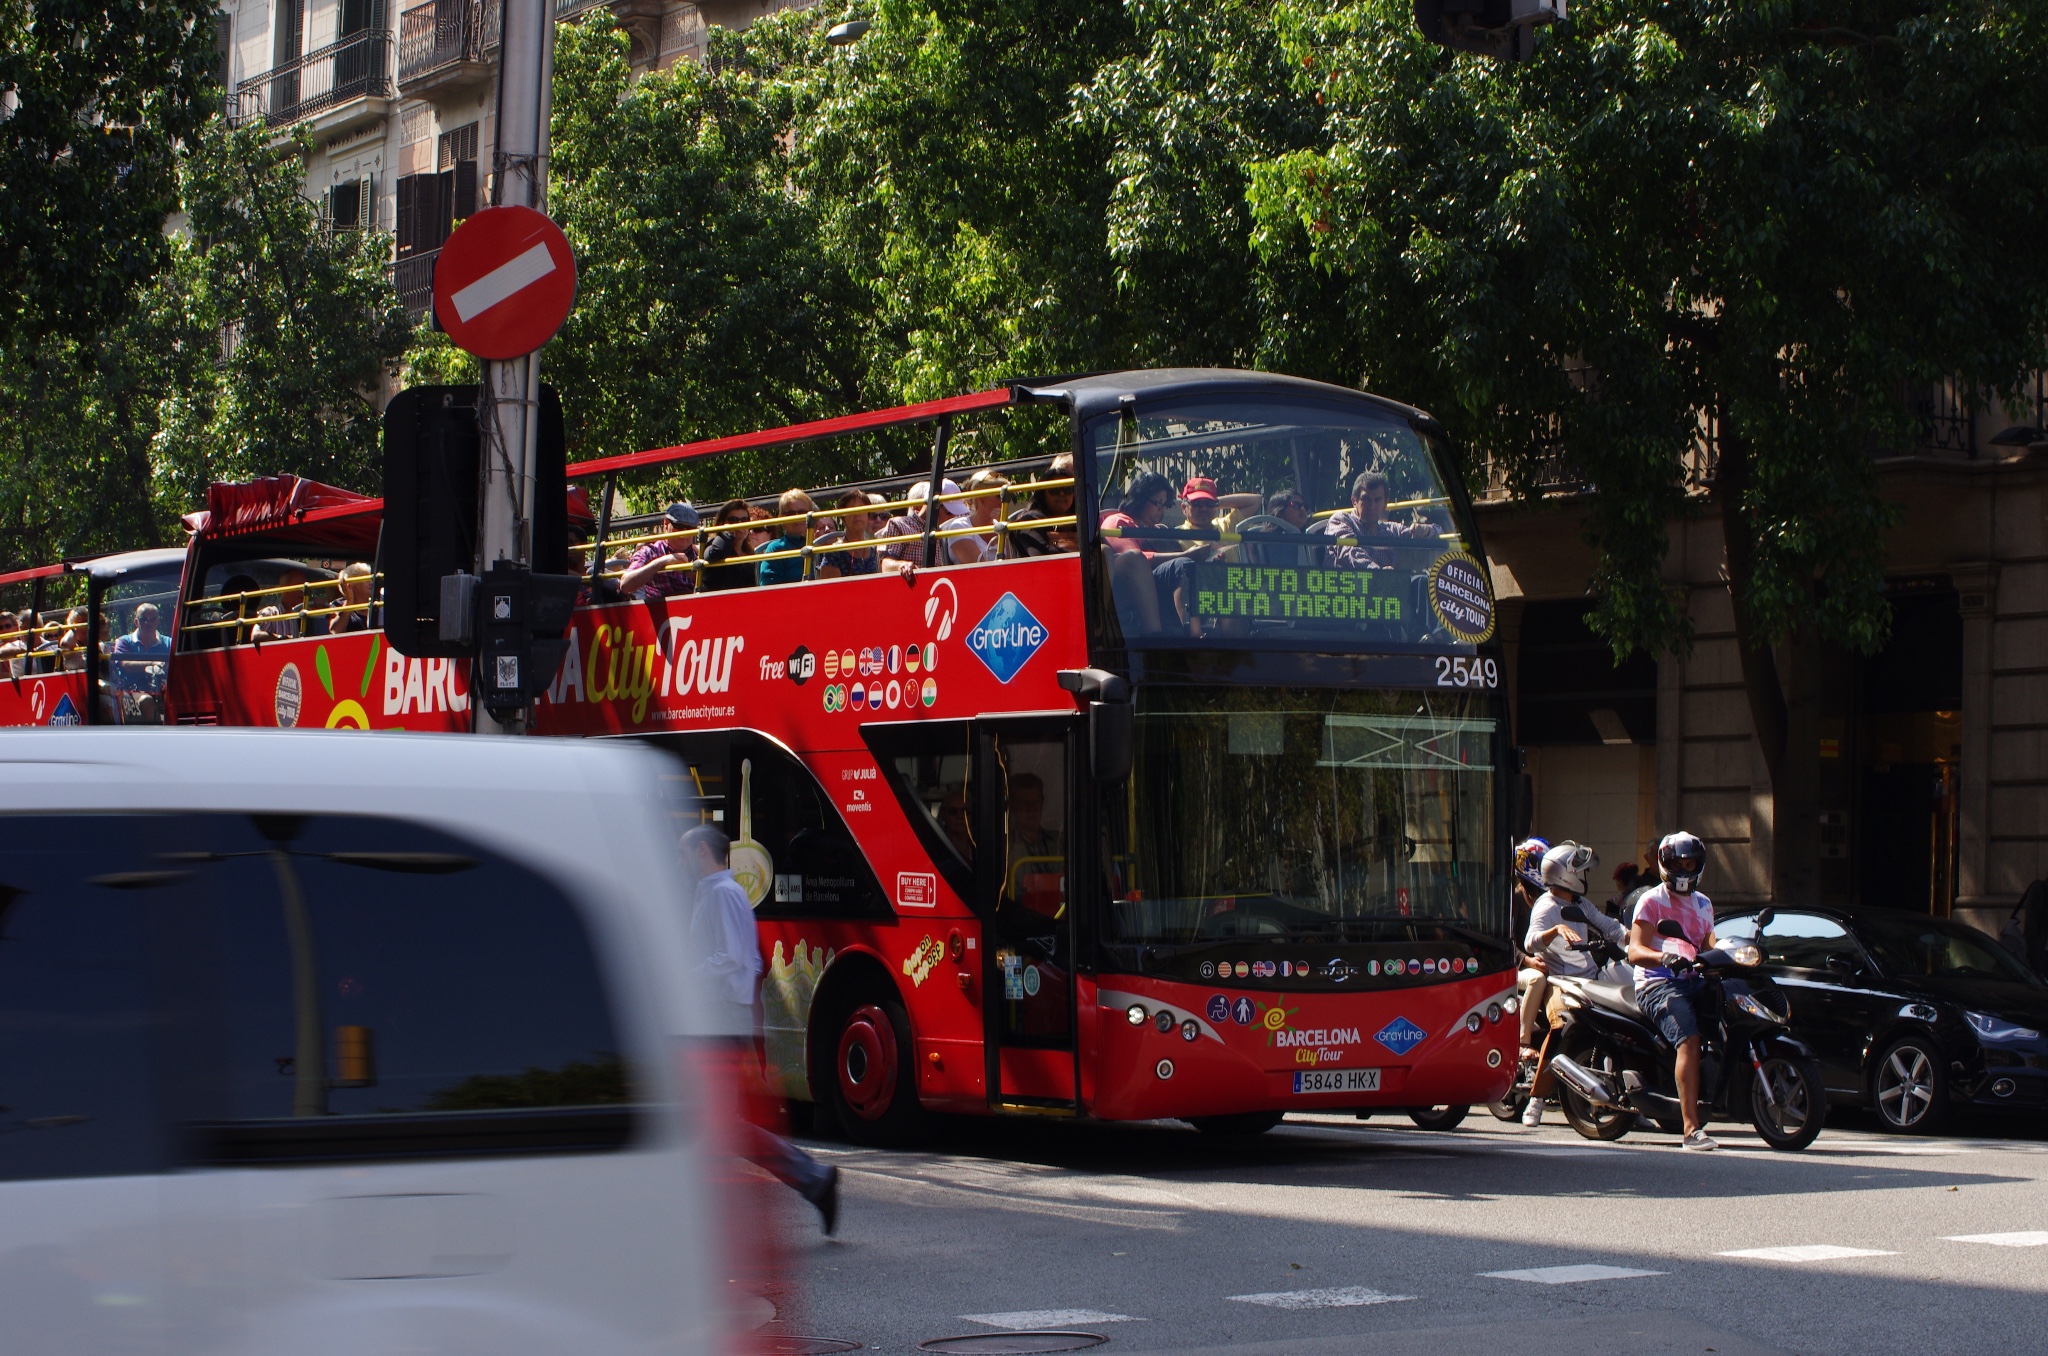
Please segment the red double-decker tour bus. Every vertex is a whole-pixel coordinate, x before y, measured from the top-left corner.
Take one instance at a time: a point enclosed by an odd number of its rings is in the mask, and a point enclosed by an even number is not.
[[[762,932],[767,1062],[776,1085],[866,1143],[900,1140],[926,1110],[1185,1119],[1206,1130],[1256,1132],[1290,1111],[1408,1110],[1430,1125],[1505,1093],[1514,1066],[1513,959],[1507,941],[1505,745],[1489,578],[1463,488],[1436,422],[1391,400],[1284,376],[1222,370],[1153,370],[1024,381],[963,397],[570,466],[570,478],[608,502],[613,476],[649,466],[918,425],[933,428],[931,470],[780,496],[776,484],[683,530],[657,516],[579,525],[594,584],[531,724],[540,735],[643,738],[672,752],[709,820],[723,825]],[[185,550],[110,556],[0,583],[77,591],[39,614],[36,633],[75,620],[82,639],[22,655],[0,688],[0,720],[468,730],[470,681],[460,662],[404,657],[385,644],[376,602],[380,501],[284,477],[213,489]],[[616,594],[629,552],[658,539],[672,551]],[[1035,454],[983,465],[962,449],[1033,439]],[[1030,438],[992,436],[995,421],[1022,418]]]

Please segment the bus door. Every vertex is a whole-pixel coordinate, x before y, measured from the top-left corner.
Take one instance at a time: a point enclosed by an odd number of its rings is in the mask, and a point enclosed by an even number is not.
[[[1080,1107],[1074,967],[1078,941],[1075,912],[1069,905],[1070,858],[1079,801],[1071,778],[1077,727],[1069,718],[983,719],[977,726],[976,863],[977,908],[986,922],[983,969],[987,1085],[992,1106],[1010,1110],[1072,1113]]]

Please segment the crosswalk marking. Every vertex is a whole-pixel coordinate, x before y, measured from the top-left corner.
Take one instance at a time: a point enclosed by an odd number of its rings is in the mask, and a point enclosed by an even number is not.
[[[961,1315],[963,1320],[998,1329],[1044,1329],[1084,1323],[1093,1324],[1146,1321],[1138,1317],[1080,1308],[1049,1309]]]
[[[1297,1310],[1337,1307],[1354,1307],[1415,1300],[1416,1296],[1388,1294],[1366,1287],[1355,1286],[1228,1296],[1228,1300],[1280,1309]]]
[[[1898,1255],[1891,1251],[1866,1249],[1823,1244],[1766,1247],[1719,1252],[1719,1256],[1773,1261],[1802,1262],[1833,1260],[1861,1257]]]
[[[1479,1273],[1487,1277],[1552,1285],[1607,1280],[1658,1276],[1669,1274],[1662,1271],[1627,1268],[1598,1264],[1573,1264],[1536,1268]]]
[[[2029,1247],[2048,1246],[2048,1231],[2022,1231],[2014,1232],[1956,1236],[1945,1236],[1945,1241],[1955,1241],[1988,1244],[2009,1247]]]

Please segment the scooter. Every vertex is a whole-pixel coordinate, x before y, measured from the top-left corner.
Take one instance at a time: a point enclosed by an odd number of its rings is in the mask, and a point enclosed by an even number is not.
[[[1692,1002],[1701,1026],[1700,1085],[1702,1119],[1749,1122],[1771,1149],[1802,1150],[1818,1135],[1826,1114],[1826,1099],[1817,1059],[1808,1047],[1788,1034],[1789,1004],[1783,992],[1757,970],[1763,959],[1753,943],[1706,950],[1693,957],[1677,924],[1667,919],[1658,926],[1659,936],[1678,941],[1672,968],[1697,973],[1704,981]],[[1632,984],[1615,978],[1552,978],[1575,1015],[1548,1067],[1558,1081],[1561,1107],[1571,1126],[1588,1139],[1616,1141],[1647,1118],[1669,1133],[1681,1133],[1683,1120],[1675,1078],[1674,1051],[1636,1005]],[[1568,906],[1562,916],[1577,923],[1585,920],[1576,906]],[[1769,920],[1769,909],[1759,916],[1759,933]],[[1601,941],[1594,949],[1612,954],[1615,949]]]

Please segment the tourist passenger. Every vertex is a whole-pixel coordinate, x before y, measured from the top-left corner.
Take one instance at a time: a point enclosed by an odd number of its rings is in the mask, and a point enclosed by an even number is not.
[[[252,639],[259,641],[296,638],[301,635],[306,605],[306,572],[300,569],[286,569],[279,575],[278,603],[261,608],[256,615],[260,620],[252,633]]]
[[[159,609],[155,603],[143,602],[133,612],[134,630],[118,638],[113,645],[113,686],[118,690],[153,694],[161,691],[164,683],[164,663],[168,661],[171,648],[169,638],[159,630]]]
[[[1193,615],[1193,570],[1195,565],[1223,553],[1220,544],[1205,553],[1193,549],[1159,561],[1154,569],[1163,614],[1168,610],[1193,634],[1201,635],[1201,625]],[[1215,480],[1204,477],[1192,477],[1185,483],[1179,500],[1182,518],[1189,530],[1205,532],[1214,530],[1220,506]],[[1183,538],[1199,547],[1204,544],[1198,539]],[[1254,504],[1257,496],[1249,496]]]
[[[340,609],[328,619],[328,634],[338,635],[371,628],[370,606],[374,571],[364,562],[351,562],[342,569],[339,576],[341,590]]]
[[[6,661],[13,676],[20,677],[33,671],[28,656],[37,643],[36,628],[36,614],[32,608],[16,614],[0,613],[0,628],[4,628],[7,638],[4,644],[0,644],[0,660]]]
[[[777,517],[796,519],[781,525],[780,533],[753,549],[756,554],[801,552],[807,541],[806,525],[801,516],[815,511],[815,504],[805,491],[793,488],[783,492],[778,501]],[[803,579],[804,559],[801,554],[788,554],[775,559],[761,561],[757,566],[759,582],[763,586],[799,582]]]
[[[816,545],[848,545],[872,540],[873,516],[869,511],[870,499],[866,493],[849,489],[839,497],[834,506],[841,511],[839,518],[840,528],[817,537]],[[877,573],[880,567],[878,552],[873,546],[860,549],[837,550],[818,557],[820,563],[815,572],[817,578],[849,577]]]
[[[1171,599],[1173,583],[1157,574],[1160,567],[1181,559],[1210,560],[1219,552],[1216,543],[1199,541],[1179,551],[1147,551],[1143,538],[1105,535],[1104,544],[1115,591],[1126,625],[1135,625],[1142,634],[1162,631],[1161,586]],[[1176,500],[1171,483],[1159,472],[1145,471],[1135,477],[1126,491],[1121,508],[1105,514],[1100,525],[1107,530],[1125,531],[1158,527]],[[1213,488],[1208,494],[1213,504]]]
[[[929,480],[912,484],[904,496],[909,505],[902,513],[889,519],[877,536],[878,540],[887,540],[891,543],[881,548],[885,558],[909,565],[918,565],[924,561],[923,540],[926,529],[926,506],[930,496]],[[945,496],[959,494],[959,486],[949,478],[941,481],[941,508],[947,508]],[[944,526],[954,526],[950,521]]]
[[[1075,551],[1078,547],[1078,535],[1072,523],[1051,527],[1021,527],[1006,534],[1008,555],[1019,558]],[[1019,526],[1072,517],[1075,511],[1075,489],[1070,485],[1035,490],[1024,508],[1009,515],[1008,521]],[[1071,479],[1073,472],[1072,454],[1062,453],[1047,466],[1041,478],[1048,480]]]
[[[698,511],[686,500],[669,505],[664,516],[666,534],[642,545],[633,552],[618,582],[619,593],[629,597],[637,595],[649,601],[692,591],[694,582],[691,569],[669,567],[694,561],[698,555],[696,533],[701,521]]]
[[[1282,521],[1299,531],[1306,531],[1312,521],[1308,506],[1298,491],[1290,489],[1284,489],[1273,494],[1268,501],[1266,510],[1269,515]]]
[[[974,843],[964,788],[956,786],[948,789],[942,799],[938,814],[940,826],[947,839],[964,861],[972,863],[974,856]]]
[[[66,616],[65,628],[57,640],[61,657],[61,666],[64,671],[82,671],[85,666],[85,648],[88,638],[88,613],[82,608],[72,608]]]
[[[995,558],[997,553],[996,535],[992,528],[1000,512],[1002,501],[1000,493],[990,493],[968,500],[967,521],[962,525],[984,530],[950,538],[950,553],[955,563],[966,564]],[[998,491],[1009,483],[1008,478],[993,470],[984,469],[975,472],[968,482],[967,489],[970,493],[978,491]]]
[[[747,553],[745,524],[751,520],[751,509],[744,500],[733,499],[722,505],[714,516],[714,526],[725,529],[710,534],[703,547],[704,566],[698,584],[699,592],[720,591],[754,586],[758,581],[756,567],[749,563],[737,562],[737,558]]]
[[[1352,568],[1390,568],[1394,562],[1393,554],[1388,549],[1363,545],[1369,539],[1387,539],[1390,545],[1397,541],[1434,539],[1437,528],[1423,522],[1395,523],[1387,518],[1388,485],[1385,475],[1367,470],[1359,474],[1352,483],[1352,509],[1336,512],[1328,521],[1326,531],[1331,537],[1359,539],[1361,544],[1354,546],[1336,546],[1329,548],[1331,563]]]

